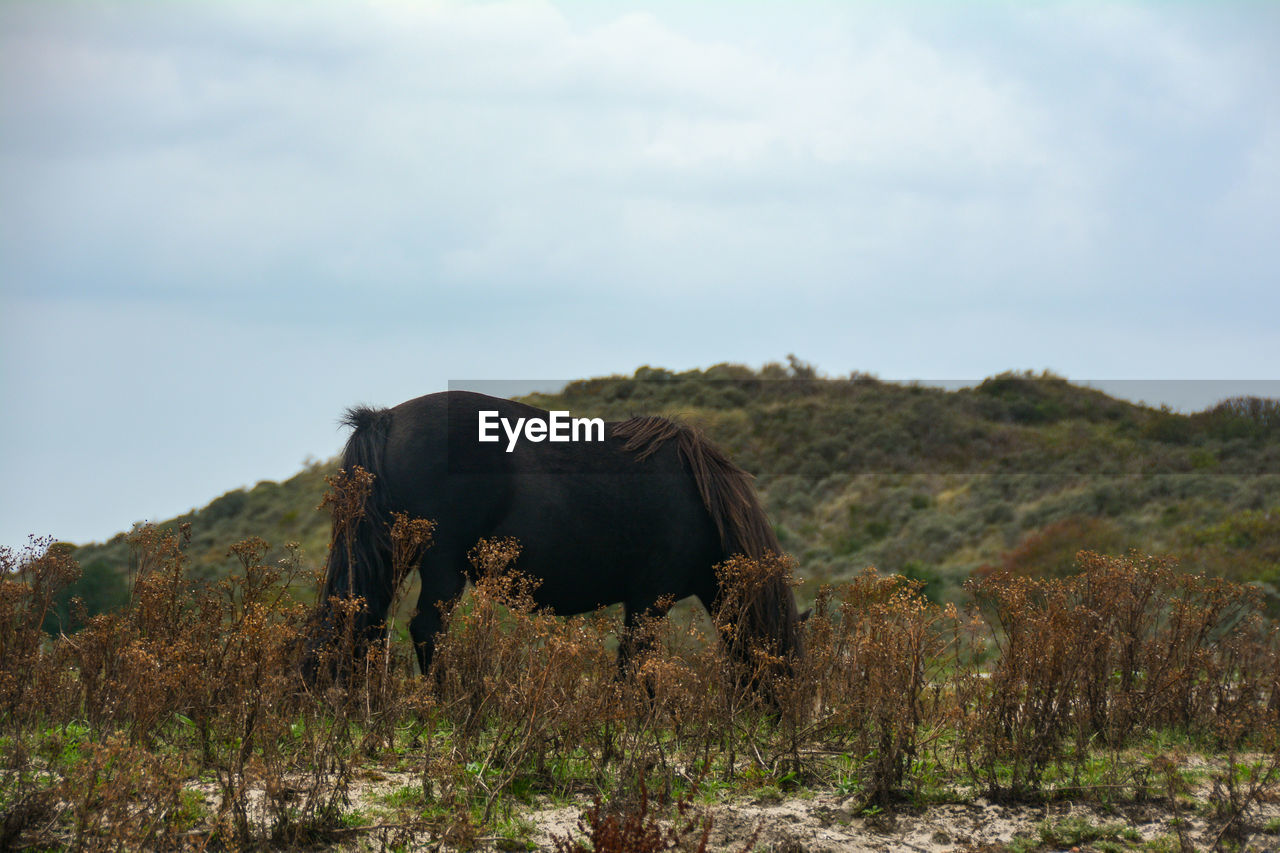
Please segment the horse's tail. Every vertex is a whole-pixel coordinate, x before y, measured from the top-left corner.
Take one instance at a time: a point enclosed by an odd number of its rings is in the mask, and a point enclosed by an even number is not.
[[[726,558],[740,554],[757,561],[764,575],[752,581],[750,590],[742,590],[750,599],[741,628],[746,634],[766,642],[783,655],[799,655],[799,620],[794,592],[781,560],[782,549],[755,490],[752,476],[737,465],[697,428],[662,417],[638,417],[614,425],[613,435],[627,440],[624,449],[635,452],[640,460],[649,456],[668,440],[675,439],[681,456],[690,469],[703,503],[715,524]]]
[[[342,455],[340,476],[331,482],[332,488],[326,499],[332,512],[332,538],[326,562],[325,578],[317,604],[318,621],[324,633],[339,631],[337,624],[348,619],[358,639],[372,639],[381,626],[394,593],[390,552],[390,530],[383,470],[384,449],[392,418],[391,410],[359,406],[348,410],[340,423],[353,428]],[[362,598],[365,605],[356,612],[341,616],[332,612],[333,599],[349,599]]]

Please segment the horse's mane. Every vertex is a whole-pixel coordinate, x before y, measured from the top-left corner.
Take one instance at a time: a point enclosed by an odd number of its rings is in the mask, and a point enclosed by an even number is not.
[[[695,427],[660,416],[642,416],[613,424],[612,435],[626,440],[624,449],[636,454],[637,459],[642,460],[653,454],[668,441],[675,439],[681,456],[689,466],[704,505],[714,521],[727,557],[739,552],[751,558],[760,558],[769,553],[781,554],[781,547],[760,503],[752,482],[752,476],[730,460],[726,454]]]
[[[681,455],[690,468],[702,500],[717,528],[726,560],[739,553],[756,560],[781,555],[781,547],[754,489],[752,476],[731,461],[725,453],[693,426],[657,416],[633,417],[612,425],[612,435],[625,440],[624,448],[642,461],[674,438]],[[748,635],[766,639],[779,653],[800,654],[797,607],[791,586],[783,576],[770,572],[760,580],[748,597],[743,627]],[[734,642],[731,646],[739,654],[745,653],[746,647]]]

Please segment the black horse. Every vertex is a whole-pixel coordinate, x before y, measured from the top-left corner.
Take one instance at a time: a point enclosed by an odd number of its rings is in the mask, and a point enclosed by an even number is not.
[[[343,421],[353,428],[341,464],[348,473],[358,465],[375,476],[361,516],[353,524],[335,524],[318,611],[320,624],[331,624],[331,599],[362,596],[367,606],[356,617],[356,630],[368,641],[380,636],[394,592],[389,520],[393,511],[436,521],[433,540],[420,559],[421,593],[410,627],[422,672],[428,673],[442,616],[438,603],[455,601],[471,572],[467,554],[481,538],[514,537],[522,547],[515,568],[540,582],[533,595],[538,604],[560,614],[580,613],[621,601],[628,635],[642,617],[662,613],[665,602],[693,595],[714,615],[722,597],[714,566],[737,554],[758,558],[782,551],[747,475],[695,429],[664,418],[645,417],[604,424],[603,436],[580,433],[577,441],[510,441],[496,419],[549,419],[550,413],[528,405],[468,392],[454,391],[423,396],[387,410],[356,406]],[[797,653],[797,608],[790,584],[778,576],[756,589],[737,633],[759,641],[784,658]],[[497,412],[487,418],[500,440],[480,442],[481,412]],[[629,644],[624,636],[619,659],[624,664]]]

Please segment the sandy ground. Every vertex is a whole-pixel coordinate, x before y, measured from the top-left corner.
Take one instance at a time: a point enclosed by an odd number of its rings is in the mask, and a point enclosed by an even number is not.
[[[937,805],[918,809],[899,807],[890,814],[862,815],[854,798],[817,793],[785,798],[739,798],[707,807],[699,806],[689,814],[710,815],[712,823],[707,850],[785,853],[869,853],[873,851],[975,851],[986,853],[1002,850],[1017,838],[1039,840],[1042,825],[1077,819],[1096,827],[1123,828],[1131,834],[1123,849],[1178,850],[1174,813],[1162,804],[1133,804],[1105,810],[1090,804],[1002,805],[978,798],[969,803]],[[482,839],[477,849],[487,851],[524,850],[530,841],[539,850],[554,850],[555,838],[579,837],[578,820],[590,803],[586,800],[575,805],[537,808],[522,814],[536,827],[532,835],[520,839],[491,836]],[[351,805],[371,816],[385,810],[385,794],[421,782],[417,774],[391,772],[359,772],[350,787]],[[1182,814],[1185,837],[1194,850],[1212,850],[1218,831],[1204,817],[1189,810]],[[376,841],[377,832],[352,827],[349,834],[327,848],[334,851],[378,850],[381,845]],[[1238,850],[1280,853],[1280,833],[1254,832]],[[1248,820],[1255,828],[1280,821],[1280,795],[1252,810]],[[1096,843],[1070,847],[1039,847],[1043,850],[1100,850]],[[217,808],[217,795],[210,785],[204,785],[207,807]],[[1164,838],[1166,844],[1144,848],[1142,843]],[[428,843],[416,849],[450,850]],[[693,834],[691,849],[696,849],[700,832]],[[260,808],[261,794],[250,798]]]
[[[742,801],[711,807],[712,825],[708,848],[716,851],[765,850],[781,853],[869,853],[873,851],[998,851],[1018,836],[1039,839],[1039,828],[1046,823],[1081,817],[1096,826],[1123,826],[1139,833],[1144,841],[1176,837],[1169,811],[1150,806],[1135,806],[1102,812],[1090,807],[1062,803],[1045,806],[1002,806],[979,799],[970,804],[934,806],[919,810],[899,810],[895,815],[866,817],[856,814],[854,801],[833,796],[816,795],[810,798],[785,800],[777,803]],[[580,808],[558,808],[535,813],[532,818],[540,830],[533,840],[542,849],[552,847],[552,835],[563,837],[576,826]],[[1203,819],[1191,818],[1185,833],[1196,849],[1208,849],[1214,844]],[[1280,852],[1280,835],[1258,834],[1247,840],[1244,850]],[[1279,804],[1266,804],[1262,820],[1280,817]]]

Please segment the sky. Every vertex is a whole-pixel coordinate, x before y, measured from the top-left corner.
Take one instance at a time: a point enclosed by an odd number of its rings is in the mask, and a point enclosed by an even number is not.
[[[728,361],[757,366],[795,354],[831,377],[858,371],[890,380],[973,381],[1010,369],[1050,370],[1080,382],[1122,381],[1148,402],[1200,409],[1237,388],[1280,389],[1280,4],[1264,2],[611,2],[23,2],[3,0],[0,20],[0,545],[20,546],[31,533],[84,543],[198,507],[227,490],[292,475],[306,460],[332,457],[346,440],[337,418],[352,403],[390,405],[467,380],[560,381],[658,366],[680,370]]]

